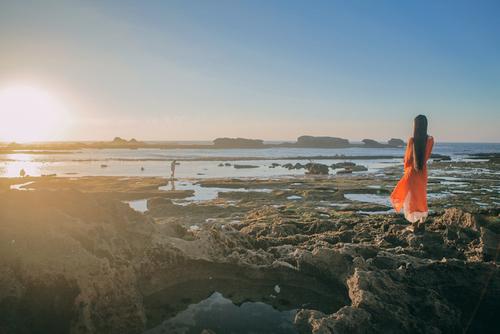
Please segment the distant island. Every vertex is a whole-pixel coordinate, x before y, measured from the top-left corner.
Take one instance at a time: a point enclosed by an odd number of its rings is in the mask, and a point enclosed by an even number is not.
[[[67,142],[33,143],[26,144],[16,143],[8,143],[0,146],[0,153],[7,153],[12,151],[29,150],[36,154],[39,151],[63,151],[79,149],[132,149],[147,148],[170,149],[178,148],[209,149],[226,149],[230,148],[239,149],[250,149],[285,147],[310,148],[348,148],[352,147],[365,148],[399,148],[404,146],[405,142],[401,139],[391,138],[387,143],[383,143],[370,139],[363,139],[361,143],[350,143],[348,139],[326,136],[312,136],[304,135],[297,138],[296,142],[266,143],[261,139],[235,138],[222,137],[214,139],[212,144],[199,144],[148,142],[144,141],[140,141],[134,138],[128,140],[120,137],[116,137],[111,141],[83,142]]]
[[[350,143],[348,139],[326,136],[312,136],[304,135],[297,138],[296,142],[289,142],[270,144],[266,144],[263,140],[257,139],[233,138],[218,138],[213,141],[213,148],[261,148],[284,147],[317,148],[347,148],[351,147],[372,148],[394,148],[403,147],[405,144],[404,140],[392,138],[386,143],[381,143],[371,139],[363,139],[362,144]]]

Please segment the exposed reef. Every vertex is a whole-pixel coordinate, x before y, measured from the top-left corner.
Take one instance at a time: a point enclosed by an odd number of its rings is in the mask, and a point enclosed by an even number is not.
[[[292,322],[299,333],[494,333],[498,328],[497,314],[500,306],[500,275],[498,261],[500,226],[498,199],[498,163],[481,159],[476,161],[434,162],[430,165],[429,190],[431,213],[423,233],[415,234],[409,231],[405,219],[393,212],[385,201],[401,172],[401,167],[386,168],[383,175],[316,176],[273,179],[201,179],[196,186],[209,189],[224,189],[215,198],[203,201],[189,200],[197,193],[192,190],[165,190],[165,179],[103,177],[70,179],[53,177],[0,179],[0,332],[93,333],[142,333],[217,292],[239,306],[246,301],[263,302],[278,310],[298,310]],[[139,213],[122,200],[147,199],[147,212]]]

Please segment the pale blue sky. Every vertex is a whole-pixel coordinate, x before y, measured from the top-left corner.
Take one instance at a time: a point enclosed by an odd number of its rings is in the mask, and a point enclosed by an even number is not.
[[[365,138],[385,139],[410,136],[413,117],[420,112],[429,116],[430,130],[439,141],[500,141],[500,1],[204,1],[0,1],[0,87],[20,82],[40,87],[62,101],[73,116],[63,139],[106,139],[116,136],[169,140],[196,139],[212,139],[218,136],[240,136],[273,140],[293,139],[302,134],[342,136],[356,141]]]

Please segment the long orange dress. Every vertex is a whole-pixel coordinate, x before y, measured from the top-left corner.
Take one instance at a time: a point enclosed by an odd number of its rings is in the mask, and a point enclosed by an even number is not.
[[[427,197],[427,161],[430,157],[434,142],[433,137],[428,136],[426,147],[424,166],[422,170],[418,171],[414,169],[413,154],[413,138],[409,138],[404,159],[404,175],[398,183],[392,193],[390,198],[396,212],[400,212],[402,208],[406,219],[411,222],[415,222],[422,218],[426,218],[428,214]]]

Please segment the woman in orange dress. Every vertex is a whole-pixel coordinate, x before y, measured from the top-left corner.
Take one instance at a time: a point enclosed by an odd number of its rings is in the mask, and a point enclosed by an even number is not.
[[[413,224],[414,230],[424,228],[423,224],[428,214],[427,199],[427,161],[430,157],[434,142],[433,138],[427,134],[427,118],[423,115],[418,115],[414,121],[414,133],[413,137],[409,138],[404,159],[404,175],[398,183],[390,196],[391,201],[396,211],[399,212],[403,209],[405,218]]]

